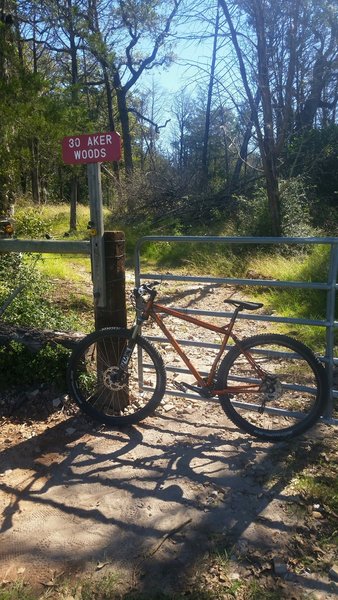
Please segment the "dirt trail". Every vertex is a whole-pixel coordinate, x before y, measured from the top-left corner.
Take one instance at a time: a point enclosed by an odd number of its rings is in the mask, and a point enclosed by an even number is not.
[[[201,578],[204,564],[221,539],[226,540],[229,551],[229,577],[244,579],[258,576],[260,584],[269,578],[277,578],[286,598],[300,598],[305,591],[319,600],[336,598],[337,587],[324,573],[322,578],[294,565],[290,557],[295,535],[315,535],[316,522],[310,530],[296,510],[297,500],[292,493],[291,481],[305,464],[298,457],[310,455],[315,442],[332,433],[331,428],[321,425],[295,444],[263,444],[238,431],[226,418],[217,401],[166,399],[154,416],[134,427],[116,430],[95,426],[70,406],[68,401],[33,398],[16,413],[16,419],[3,419],[0,441],[0,505],[1,515],[0,582],[9,582],[21,578],[42,590],[60,574],[114,570],[119,572],[127,590],[138,584],[138,589],[167,592],[184,589]],[[34,417],[27,421],[26,415],[34,402]],[[209,572],[209,582],[219,575]],[[255,323],[247,326],[254,333]]]

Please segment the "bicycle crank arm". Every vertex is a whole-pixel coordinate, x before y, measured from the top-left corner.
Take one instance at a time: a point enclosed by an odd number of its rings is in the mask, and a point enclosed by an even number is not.
[[[185,382],[180,382],[174,381],[173,383],[176,388],[185,393],[189,390],[193,391],[203,397],[207,398],[211,398],[213,394],[211,392],[207,387],[194,386]]]

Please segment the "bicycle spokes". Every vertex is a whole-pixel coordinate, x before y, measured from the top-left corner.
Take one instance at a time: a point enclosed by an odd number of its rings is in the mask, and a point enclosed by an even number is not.
[[[308,422],[318,414],[317,408],[320,403],[322,379],[322,369],[317,360],[308,349],[294,340],[283,336],[274,335],[268,336],[263,335],[244,341],[242,349],[234,349],[229,358],[224,361],[219,375],[225,388],[231,385],[232,395],[225,395],[221,399],[223,407],[238,424],[245,429],[257,435],[261,431],[270,431],[275,432],[288,430],[292,431],[302,423]],[[264,375],[262,379],[257,375],[256,364]],[[252,359],[250,362],[246,359],[249,352]]]

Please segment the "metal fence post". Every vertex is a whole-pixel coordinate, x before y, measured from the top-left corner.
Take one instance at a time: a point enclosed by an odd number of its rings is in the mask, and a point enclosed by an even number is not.
[[[91,163],[87,165],[88,186],[90,209],[90,219],[89,228],[91,232],[91,251],[92,269],[93,291],[95,303],[96,307],[102,308],[106,307],[105,289],[104,243],[103,240],[104,227],[103,220],[102,199],[101,176],[100,163]]]
[[[334,366],[334,350],[335,328],[335,306],[337,282],[338,266],[338,244],[332,244],[331,246],[328,279],[329,291],[328,289],[327,296],[326,318],[328,324],[326,328],[326,368],[328,379],[330,392],[329,401],[327,409],[327,416],[332,415],[333,409],[333,392]]]

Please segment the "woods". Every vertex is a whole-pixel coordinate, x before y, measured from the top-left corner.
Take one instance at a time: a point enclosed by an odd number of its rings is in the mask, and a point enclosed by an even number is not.
[[[120,219],[179,225],[182,230],[216,219],[233,222],[234,227],[248,234],[285,235],[318,231],[334,233],[334,213],[337,207],[338,173],[337,79],[338,47],[337,7],[324,1],[300,0],[285,2],[268,0],[203,2],[192,0],[154,0],[136,1],[77,0],[49,1],[1,0],[0,5],[0,97],[1,109],[0,136],[0,213],[6,215],[15,201],[25,196],[35,204],[66,201],[72,207],[70,229],[76,229],[76,203],[87,200],[86,177],[83,168],[62,165],[60,143],[64,136],[99,131],[119,131],[123,144],[123,161],[108,166],[103,178],[105,202]],[[189,67],[184,88],[169,94],[160,87],[169,66],[180,61],[180,48],[193,44],[203,46],[203,59],[186,58]],[[290,232],[290,211],[300,215]]]

